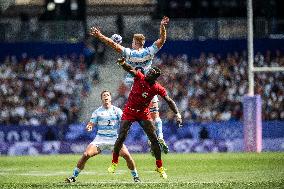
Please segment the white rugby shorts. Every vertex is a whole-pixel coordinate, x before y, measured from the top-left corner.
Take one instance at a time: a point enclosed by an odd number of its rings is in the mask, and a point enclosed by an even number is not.
[[[90,144],[94,145],[100,149],[101,151],[108,150],[113,150],[116,139],[117,138],[111,137],[106,137],[96,136],[96,137]]]

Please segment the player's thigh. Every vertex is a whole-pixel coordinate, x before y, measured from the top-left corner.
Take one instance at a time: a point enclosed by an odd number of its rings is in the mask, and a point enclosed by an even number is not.
[[[89,144],[86,149],[84,153],[85,155],[90,156],[94,156],[100,153],[101,153],[101,152],[100,148],[93,144]]]
[[[156,128],[155,127],[152,121],[150,120],[144,120],[139,122],[144,131],[148,136],[149,137],[151,136],[152,137],[156,136],[155,133]]]
[[[127,134],[129,130],[132,123],[131,121],[126,120],[122,120],[120,125],[119,134],[119,135],[123,135]]]

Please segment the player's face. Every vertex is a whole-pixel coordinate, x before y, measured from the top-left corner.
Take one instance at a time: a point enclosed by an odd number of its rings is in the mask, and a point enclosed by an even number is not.
[[[101,96],[103,104],[110,103],[111,101],[111,96],[109,92],[105,92],[102,94],[102,98]]]
[[[157,75],[156,70],[152,69],[151,69],[147,72],[146,77],[146,79],[149,80],[156,80],[157,79]]]

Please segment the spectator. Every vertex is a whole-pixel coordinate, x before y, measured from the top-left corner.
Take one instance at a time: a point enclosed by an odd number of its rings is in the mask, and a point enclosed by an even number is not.
[[[82,63],[77,64],[79,60],[75,58],[70,59],[66,57],[58,57],[54,60],[49,60],[39,57],[37,59],[33,59],[23,56],[23,59],[19,61],[11,57],[6,57],[5,61],[0,66],[0,103],[1,107],[0,120],[0,124],[10,125],[11,124],[30,125],[34,126],[43,125],[64,125],[77,122],[80,108],[80,103],[84,97],[89,93],[90,85],[88,82],[88,75],[86,70]]]
[[[209,139],[208,131],[207,131],[206,127],[203,126],[200,131],[199,134],[199,138],[202,140]]]
[[[169,88],[168,94],[176,101],[182,112],[186,121],[204,122],[215,121],[240,120],[242,116],[242,98],[247,92],[248,83],[247,74],[247,56],[246,52],[239,53],[235,52],[233,53],[228,53],[226,57],[209,53],[208,57],[205,53],[201,53],[200,57],[189,60],[186,55],[174,57],[172,55],[162,54],[161,58],[153,60],[154,64],[159,65],[164,73],[158,81]],[[276,73],[258,73],[255,77],[255,93],[262,95],[263,111],[263,120],[284,120],[284,81],[284,74],[280,72]],[[280,51],[276,51],[274,57],[272,52],[268,51],[264,55],[257,53],[255,57],[255,64],[259,66],[284,66],[284,57]],[[162,101],[160,108],[161,117],[171,120],[172,116]],[[119,95],[123,96],[120,91]]]

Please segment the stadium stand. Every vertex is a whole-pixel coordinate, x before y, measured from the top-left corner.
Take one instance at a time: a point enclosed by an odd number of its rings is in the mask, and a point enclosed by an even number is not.
[[[191,152],[242,151],[243,137],[242,112],[242,97],[247,91],[247,54],[243,52],[246,48],[246,18],[227,15],[237,11],[228,11],[225,16],[209,13],[208,18],[201,18],[197,15],[203,15],[206,3],[198,8],[193,8],[199,0],[184,0],[180,1],[120,0],[86,1],[85,17],[81,20],[74,20],[70,17],[66,18],[59,14],[47,20],[41,20],[41,16],[47,11],[48,1],[24,0],[0,2],[0,25],[0,97],[1,111],[0,116],[0,142],[1,154],[14,154],[8,150],[12,148],[18,149],[15,142],[32,141],[41,144],[25,144],[19,148],[23,149],[38,145],[38,153],[51,153],[44,151],[45,140],[55,140],[57,153],[78,153],[86,143],[94,137],[95,133],[89,134],[84,131],[85,123],[90,117],[92,110],[100,104],[99,92],[107,88],[115,92],[114,103],[123,108],[128,92],[122,81],[124,72],[114,64],[119,55],[98,43],[94,52],[90,49],[83,49],[83,43],[86,39],[87,29],[94,25],[100,26],[107,36],[117,33],[123,35],[123,45],[130,46],[132,33],[144,33],[148,43],[157,39],[159,26],[157,18],[161,17],[166,9],[158,6],[164,1],[172,16],[168,30],[168,38],[165,45],[154,61],[164,72],[160,82],[167,86],[169,95],[178,103],[185,121],[184,128],[176,129],[172,116],[162,99],[160,107],[161,116],[165,124],[163,131],[172,152]],[[255,92],[262,96],[264,151],[283,150],[283,146],[284,92],[284,73],[257,73],[255,79]],[[283,47],[283,13],[278,8],[276,12],[256,13],[257,17],[254,21],[254,33],[256,38],[266,38],[255,41],[255,66],[284,66]],[[134,125],[127,141],[130,150],[136,152],[148,152],[147,139],[140,128]],[[206,6],[212,7],[216,1],[221,2],[218,9],[229,10],[225,0],[214,0]],[[89,71],[82,60],[94,57],[98,64],[90,66]],[[75,46],[76,56],[72,55],[75,51],[67,51],[70,45]],[[16,155],[22,155],[29,152],[15,150]],[[182,1],[182,13],[175,11]],[[239,2],[232,8],[239,11],[239,5],[245,5]],[[209,132],[201,138],[200,130]],[[67,5],[57,4],[55,10]],[[257,4],[259,11],[262,4]],[[236,13],[245,14],[244,10]],[[99,49],[102,56],[99,59]],[[27,56],[20,56],[27,52]],[[69,6],[70,1],[65,1]],[[79,55],[83,53],[85,57]]]
[[[23,57],[19,60],[15,57],[11,56],[7,56],[0,67],[0,93],[1,97],[0,101],[1,107],[0,124],[9,125],[29,125],[33,126],[44,125],[66,125],[72,123],[77,123],[80,109],[80,104],[86,95],[87,96],[90,89],[90,84],[86,67],[83,56],[78,57],[74,56],[69,57],[58,57],[54,59],[44,59],[41,55],[35,59],[29,58],[23,53]]]
[[[248,84],[247,77],[247,63],[246,59],[247,55],[245,52],[232,52],[223,57],[217,54],[209,53],[201,53],[200,57],[189,59],[187,55],[180,55],[175,57],[169,54],[162,54],[160,58],[155,59],[154,64],[159,65],[163,72],[160,82],[167,87],[169,95],[176,101],[184,116],[185,121],[201,122],[237,120],[242,120],[242,98],[246,92]],[[261,74],[256,75],[256,93],[261,95],[263,99],[263,120],[284,120],[284,104],[283,100],[284,88],[284,83],[279,81],[284,81],[284,73],[268,74]],[[263,55],[259,52],[255,57],[255,64],[259,66],[284,66],[284,57],[280,51],[272,52],[268,51]],[[166,104],[161,99],[160,113],[169,120],[174,120],[174,116],[168,108]],[[125,100],[129,91],[124,91],[123,83],[119,88],[117,99],[118,99],[117,105],[125,104],[121,101]]]

